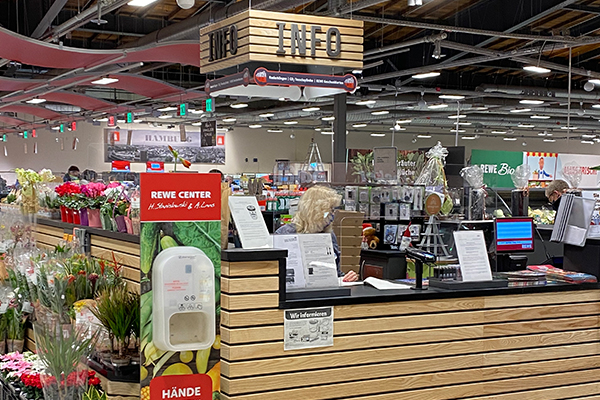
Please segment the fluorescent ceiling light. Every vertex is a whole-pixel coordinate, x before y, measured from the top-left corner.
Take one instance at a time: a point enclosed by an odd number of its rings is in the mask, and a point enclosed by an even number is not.
[[[227,128],[217,128],[216,131],[218,133],[226,133],[230,130]]]
[[[199,109],[193,109],[188,111],[190,111],[190,113],[195,114],[203,114],[204,112],[203,110]]]
[[[520,113],[532,111],[531,110],[530,108],[518,108],[516,109],[510,110],[511,113]]]
[[[103,118],[94,119],[94,121],[99,122],[107,122],[108,120],[108,118],[107,117],[103,117]]]
[[[469,126],[473,124],[469,122],[468,122],[458,122],[458,125],[467,126]]]
[[[493,134],[505,134],[508,132],[504,131],[498,130],[494,130],[490,132]]]
[[[553,133],[548,132],[547,131],[546,136],[553,136]]]
[[[140,7],[144,7],[150,4],[155,2],[157,0],[133,0],[129,2],[128,5],[133,6]]]
[[[474,140],[478,138],[475,136],[461,136],[461,139],[470,140]]]
[[[546,136],[547,134],[545,131],[543,132],[538,133],[538,136]]]
[[[321,131],[321,134],[324,135],[334,135],[334,132],[332,131]]]
[[[308,108],[303,108],[302,111],[307,112],[312,112],[319,111],[320,109],[320,107],[306,107]]]
[[[533,128],[536,126],[532,124],[522,124],[522,123],[517,126],[520,128]]]
[[[587,81],[595,85],[600,85],[600,79],[591,79]]]
[[[335,120],[335,117],[333,116],[328,116],[320,118],[324,121],[331,121]]]
[[[456,130],[458,129],[451,129],[450,132],[457,133],[462,133],[466,132],[466,130],[460,129]]]
[[[395,126],[390,128],[390,130],[400,131],[404,131],[407,129],[405,128],[404,128],[398,125]]]
[[[584,144],[594,144],[594,141],[590,141],[582,140],[581,143]]]
[[[427,135],[419,134],[421,135],[417,135],[417,138],[427,139],[432,137],[431,135]]]
[[[596,136],[597,135],[589,134],[582,134],[581,137],[584,138],[595,138]]]
[[[460,100],[465,98],[465,96],[461,95],[440,95],[439,98],[441,99],[456,100]]]
[[[360,128],[365,127],[368,125],[364,123],[359,123],[361,124],[353,124],[352,127],[355,128]]]
[[[412,78],[415,79],[425,79],[439,76],[441,75],[440,72],[427,72],[429,73],[424,73],[412,75]]]
[[[363,70],[361,69],[356,69],[352,71],[352,74],[362,74],[363,72]]]
[[[259,117],[266,118],[272,117],[276,114],[272,113],[262,113],[264,114],[259,114]]]
[[[524,70],[531,72],[538,73],[547,73],[551,72],[551,70],[547,68],[536,66],[524,66],[523,69]]]
[[[287,125],[293,125],[298,124],[298,121],[284,121],[284,124]]]
[[[593,103],[592,108],[596,108],[596,109],[600,108],[600,104],[594,104]]]
[[[447,108],[448,106],[448,104],[433,104],[428,106],[429,109],[436,109]]]
[[[506,137],[502,139],[505,141],[516,141],[517,139],[518,138],[510,137]]]
[[[485,106],[474,106],[476,107],[471,107],[471,110],[486,110],[489,108]]]
[[[231,104],[230,107],[235,109],[239,109],[248,107],[248,104],[246,103],[234,103],[236,104]]]
[[[372,105],[376,103],[376,101],[374,100],[360,100],[362,101],[357,101],[355,104],[360,106],[365,105]]]
[[[196,122],[191,124],[193,125],[191,126],[201,126],[202,124],[202,122]]]
[[[46,102],[46,99],[40,98],[36,98],[28,100],[27,99],[26,103],[31,104],[40,104]]]
[[[92,81],[91,83],[95,85],[106,85],[118,82],[120,80],[116,78],[109,78],[105,77],[98,80]]]
[[[118,118],[117,123],[124,123],[127,121],[123,119],[119,119]]]
[[[542,141],[547,142],[549,142],[552,143],[557,141],[554,139],[545,139]]]
[[[283,131],[284,130],[276,129],[268,129],[267,132],[272,133],[282,133]]]
[[[319,128],[314,128],[315,131],[319,131],[319,132],[323,129]]]
[[[550,119],[551,117],[547,115],[533,115],[529,117],[532,119]]]
[[[253,129],[257,129],[262,127],[262,125],[258,124],[253,124],[248,126],[250,127],[248,128]]]
[[[156,110],[160,112],[164,112],[175,111],[179,109],[176,107],[175,107],[170,106],[162,108]]]
[[[377,116],[381,115],[385,115],[389,114],[389,111],[385,110],[381,110],[379,111],[375,111],[371,112],[372,115]]]
[[[412,121],[412,119],[405,119],[403,120],[397,120],[396,123],[399,124],[411,123]]]
[[[384,137],[385,135],[385,133],[371,133],[370,136],[375,137]]]
[[[561,129],[566,130],[575,130],[579,128],[575,126],[574,126],[562,126]]]
[[[526,100],[520,100],[519,102],[520,104],[533,105],[539,105],[544,104],[544,101],[540,100],[530,100],[524,99]]]
[[[467,116],[463,114],[458,114],[460,115],[450,115],[449,114],[448,119],[465,118]]]
[[[141,119],[134,119],[133,122],[136,123],[140,123],[144,121]]]
[[[222,121],[222,122],[227,123],[231,123],[236,122],[237,119],[232,117],[228,117],[230,118],[224,118]]]
[[[55,126],[50,129],[54,130],[60,130],[60,126]]]
[[[281,97],[277,100],[282,101],[286,101],[286,98],[285,97]]]
[[[173,118],[173,115],[171,114],[164,114],[157,117],[160,119],[166,119]]]

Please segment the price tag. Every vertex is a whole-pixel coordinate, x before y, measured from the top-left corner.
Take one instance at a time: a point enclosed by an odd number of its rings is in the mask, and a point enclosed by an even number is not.
[[[22,307],[22,311],[25,313],[32,313],[34,310],[30,302],[24,302]]]

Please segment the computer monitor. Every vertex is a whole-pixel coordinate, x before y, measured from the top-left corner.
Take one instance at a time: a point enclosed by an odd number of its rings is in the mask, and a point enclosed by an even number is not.
[[[495,231],[496,253],[509,253],[534,252],[534,232],[533,219],[525,217],[514,217],[512,218],[499,218],[495,220]]]

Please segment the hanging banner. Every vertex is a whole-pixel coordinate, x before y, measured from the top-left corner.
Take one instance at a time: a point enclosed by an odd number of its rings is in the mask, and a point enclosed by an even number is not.
[[[470,165],[479,165],[482,169],[484,173],[484,183],[488,186],[494,188],[515,188],[511,178],[511,174],[515,168],[523,163],[523,152],[498,151],[488,150],[480,150],[474,149],[471,153]]]
[[[271,71],[261,67],[255,70],[254,75],[255,83],[260,86],[276,85],[287,86],[319,87],[324,88],[340,89],[349,92],[354,92],[357,87],[357,80],[355,76],[351,74],[347,74],[343,76],[336,76],[316,74],[288,72],[275,71]]]
[[[219,174],[206,174],[172,173],[166,174],[142,173],[140,177],[141,206],[140,265],[141,319],[140,323],[141,363],[141,398],[159,400],[169,399],[210,400],[219,396],[220,376],[220,305],[221,247],[220,243],[221,227],[221,179]]]
[[[572,154],[559,154],[557,159],[556,170],[556,178],[566,180],[563,172],[567,172],[570,169],[580,169],[582,173],[581,181],[578,186],[581,188],[597,188],[599,182],[598,171],[589,169],[600,164],[600,155]]]
[[[554,180],[556,175],[557,153],[535,152],[525,152],[523,163],[529,165],[530,168],[529,187],[545,187],[549,181]]]
[[[218,144],[216,135],[217,123],[215,119],[210,121],[203,121],[201,127],[201,147],[208,147],[215,146]]]

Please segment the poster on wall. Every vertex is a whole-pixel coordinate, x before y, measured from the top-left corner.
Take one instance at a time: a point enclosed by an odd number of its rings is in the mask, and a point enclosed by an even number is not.
[[[397,161],[398,151],[396,147],[375,147],[373,150],[375,180],[383,180],[387,181],[392,180],[397,180],[398,171],[397,170]]]
[[[220,240],[221,230],[220,189],[221,179],[219,174],[166,174],[142,173],[140,179],[140,207],[142,227],[140,236],[141,348],[141,398],[210,400],[218,396],[220,381],[220,297],[221,253]]]
[[[373,178],[374,167],[373,169],[374,154],[372,149],[348,149],[348,155],[349,165],[347,171],[346,182],[361,183],[370,182]]]
[[[470,165],[479,165],[482,169],[484,173],[484,183],[488,186],[494,188],[513,188],[514,186],[511,178],[511,174],[515,168],[523,163],[523,152],[483,150],[474,149],[471,153]]]
[[[557,158],[558,154],[556,153],[534,152],[525,152],[523,163],[529,165],[530,168],[529,187],[545,187],[547,183],[555,179],[556,173]]]
[[[409,150],[398,150],[398,160],[397,164],[398,170],[398,179],[400,184],[413,185],[420,173],[425,163],[425,152],[416,150],[415,151]]]
[[[284,310],[284,351],[326,347],[333,347],[333,332],[334,326],[333,307],[322,307],[324,308]]]
[[[564,171],[568,174],[570,170],[578,169],[582,172],[581,181],[578,186],[581,188],[594,188],[598,187],[599,180],[598,171],[589,168],[600,165],[600,155],[570,154],[559,154],[557,160],[556,175],[557,179],[569,180],[565,178]]]
[[[179,130],[121,129],[104,129],[104,148],[105,162],[124,161],[144,163],[151,161],[173,163],[173,157],[167,146],[171,146],[177,150],[181,157],[193,163],[218,164],[225,164],[225,144],[224,137],[216,137],[216,128],[208,146],[202,146],[200,131],[187,131],[185,135],[180,135]]]

